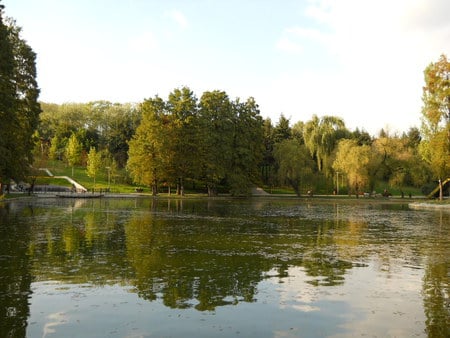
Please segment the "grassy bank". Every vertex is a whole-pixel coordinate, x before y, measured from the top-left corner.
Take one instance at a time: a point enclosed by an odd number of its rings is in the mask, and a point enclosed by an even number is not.
[[[108,176],[108,169],[102,168],[96,177],[95,186],[96,190],[109,188],[112,193],[134,193],[138,189],[142,189],[142,193],[151,193],[151,188],[131,184],[124,169],[119,170],[115,175]],[[48,160],[45,164],[41,164],[40,167],[45,167],[49,169],[54,176],[66,176],[71,177],[89,190],[94,189],[94,179],[88,176],[85,166],[75,166],[72,173],[72,167],[68,166],[63,162],[59,161],[52,161]],[[379,195],[386,189],[395,197],[400,197],[402,190],[405,198],[409,198],[409,194],[414,197],[423,195],[420,189],[412,187],[406,187],[401,190],[395,187],[391,187],[384,182],[377,182],[375,190]],[[36,183],[42,185],[57,185],[70,187],[71,185],[67,180],[48,176],[44,171],[40,171]],[[289,195],[296,196],[294,190],[289,187],[264,187],[264,190],[272,195]],[[319,184],[318,190],[313,192],[314,195],[333,195],[332,187],[325,188],[324,184]],[[198,189],[191,190],[190,187],[196,184],[185,184],[185,194],[202,196],[206,193]],[[161,185],[160,196],[169,196],[168,192],[169,188]],[[340,192],[339,196],[348,196],[346,187],[340,187]],[[302,190],[302,196],[306,196],[307,192]],[[171,197],[175,191],[173,186]]]

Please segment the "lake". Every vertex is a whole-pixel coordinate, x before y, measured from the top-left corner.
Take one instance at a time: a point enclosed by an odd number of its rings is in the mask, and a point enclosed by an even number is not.
[[[409,209],[407,203],[384,200],[280,199],[261,198],[245,199],[85,199],[40,199],[11,201],[0,206],[0,337],[338,337],[359,336],[382,337],[450,337],[450,212],[441,210],[423,211]]]

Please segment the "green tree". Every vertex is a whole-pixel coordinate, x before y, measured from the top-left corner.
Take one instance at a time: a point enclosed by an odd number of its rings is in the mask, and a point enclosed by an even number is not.
[[[119,167],[123,167],[126,165],[128,148],[128,142],[132,137],[136,130],[139,120],[140,112],[138,106],[131,104],[115,104],[110,106],[106,112],[107,120],[105,123],[105,129],[102,133],[101,143],[104,148],[108,149],[114,159]]]
[[[233,151],[232,146],[234,132],[232,104],[228,96],[225,92],[216,90],[211,92],[204,92],[200,99],[199,108],[199,121],[201,137],[199,141],[199,150],[201,165],[201,178],[206,181],[208,196],[213,196],[217,194],[217,188],[221,181],[225,178],[228,171],[230,159]]]
[[[140,123],[136,130],[136,132],[129,142],[127,168],[133,181],[140,185],[151,186],[153,195],[157,194],[158,183],[164,176],[166,164],[171,156],[168,146],[169,136],[166,132],[166,126],[170,123],[169,118],[166,113],[166,103],[157,96],[152,99],[146,99],[141,105],[142,118]]]
[[[358,145],[371,145],[373,141],[373,139],[369,133],[363,130],[359,130],[359,128],[357,128],[352,132],[351,132],[348,138],[354,139],[357,140]]]
[[[332,116],[324,116],[320,118],[313,114],[312,120],[305,123],[303,133],[304,141],[307,148],[310,152],[312,157],[316,159],[317,163],[317,167],[319,171],[323,171],[324,168],[328,169],[328,168],[331,163],[328,163],[329,158],[335,147],[339,139],[346,137],[348,133],[343,120],[341,118]]]
[[[82,145],[78,140],[77,136],[74,134],[72,134],[68,141],[65,152],[65,157],[68,164],[68,165],[72,167],[72,178],[74,175],[74,166],[81,163],[82,153]]]
[[[61,143],[60,139],[56,136],[55,136],[51,139],[50,143],[49,154],[49,158],[52,160],[61,160],[61,150],[62,148],[60,143]]]
[[[273,152],[275,143],[274,140],[274,128],[270,118],[266,118],[263,122],[263,140],[264,148],[263,161],[261,165],[261,174],[262,180],[264,184],[272,186],[274,184],[275,174],[275,161]]]
[[[422,113],[423,117],[422,122],[422,130],[424,137],[420,147],[423,158],[430,164],[435,177],[439,180],[440,192],[439,197],[442,201],[443,193],[442,181],[450,175],[450,63],[445,55],[441,55],[438,61],[429,65],[424,71],[425,85],[423,88],[422,102],[423,100]]]
[[[292,137],[292,130],[290,126],[290,119],[286,118],[282,113],[279,118],[278,122],[273,131],[273,139],[275,143],[278,143],[283,141]]]
[[[176,89],[170,93],[167,102],[167,109],[170,115],[170,124],[166,126],[165,131],[168,137],[168,153],[171,157],[167,164],[166,170],[169,172],[171,178],[175,179],[177,186],[177,194],[184,195],[184,180],[188,177],[194,177],[199,172],[198,149],[198,110],[197,99],[192,91],[187,86],[180,89]]]
[[[87,168],[86,166],[87,175],[92,178],[93,178],[94,185],[93,183],[93,188],[95,191],[96,178],[100,170],[101,164],[102,164],[101,153],[96,151],[95,147],[91,147],[89,152],[87,156]]]
[[[274,155],[278,165],[278,175],[280,182],[287,182],[294,190],[298,197],[301,195],[302,185],[304,186],[311,176],[313,172],[314,163],[309,154],[305,146],[299,143],[299,141],[295,139],[288,139],[276,144],[275,146]]]
[[[235,196],[244,195],[249,195],[251,186],[256,183],[258,175],[258,170],[263,158],[263,121],[259,113],[259,109],[254,98],[250,97],[246,101],[241,103],[238,98],[233,104],[234,128],[232,147],[233,151],[230,161],[230,167],[227,176],[227,180],[230,187],[230,193]]]
[[[35,63],[36,55],[31,48],[20,36],[21,30],[12,19],[4,19],[4,6],[0,4],[0,120],[2,124],[0,128],[0,194],[3,194],[3,185],[11,178],[21,179],[26,176],[33,161],[32,154],[34,146],[33,134],[39,122],[40,106],[38,102],[39,91],[36,79],[36,68]]]

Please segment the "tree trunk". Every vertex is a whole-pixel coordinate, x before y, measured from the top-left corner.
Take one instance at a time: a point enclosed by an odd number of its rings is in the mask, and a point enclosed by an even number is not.
[[[298,180],[292,179],[287,178],[288,183],[289,183],[298,197],[302,196],[301,195],[300,188],[299,189],[300,183]]]
[[[181,176],[178,180],[177,187],[177,195],[179,195],[184,196],[184,192],[183,179]]]
[[[217,190],[214,184],[207,184],[208,196],[208,197],[212,197],[217,196]]]
[[[443,199],[443,186],[442,181],[443,180],[439,179],[439,200],[442,201]]]

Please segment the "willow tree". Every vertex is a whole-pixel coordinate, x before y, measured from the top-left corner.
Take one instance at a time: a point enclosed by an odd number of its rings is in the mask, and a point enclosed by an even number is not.
[[[310,152],[312,157],[316,159],[317,163],[317,167],[319,171],[322,171],[330,165],[329,161],[329,157],[336,146],[337,142],[346,135],[347,130],[346,130],[344,121],[340,118],[332,116],[324,116],[320,118],[315,115],[313,115],[312,119],[304,124],[303,135],[304,141],[307,148]]]
[[[281,183],[285,182],[294,189],[295,193],[299,196],[301,195],[301,187],[306,185],[306,182],[311,181],[311,176],[313,172],[314,161],[312,160],[306,147],[296,139],[287,139],[276,144],[274,151],[274,156],[278,165],[278,177]]]
[[[424,72],[425,84],[422,99],[423,103],[422,110],[422,131],[424,135],[420,148],[423,158],[430,164],[435,177],[439,180],[440,191],[439,196],[442,201],[443,195],[443,190],[442,181],[450,175],[450,63],[445,55],[441,55],[438,61],[429,65]]]
[[[14,20],[8,18],[4,19],[4,6],[0,4],[0,119],[1,123],[0,130],[0,196],[3,192],[3,185],[12,178],[23,179],[27,174],[33,161],[32,154],[34,147],[33,135],[39,122],[40,106],[38,102],[39,91],[36,79],[36,55],[28,44],[20,36],[21,28],[17,26]]]

